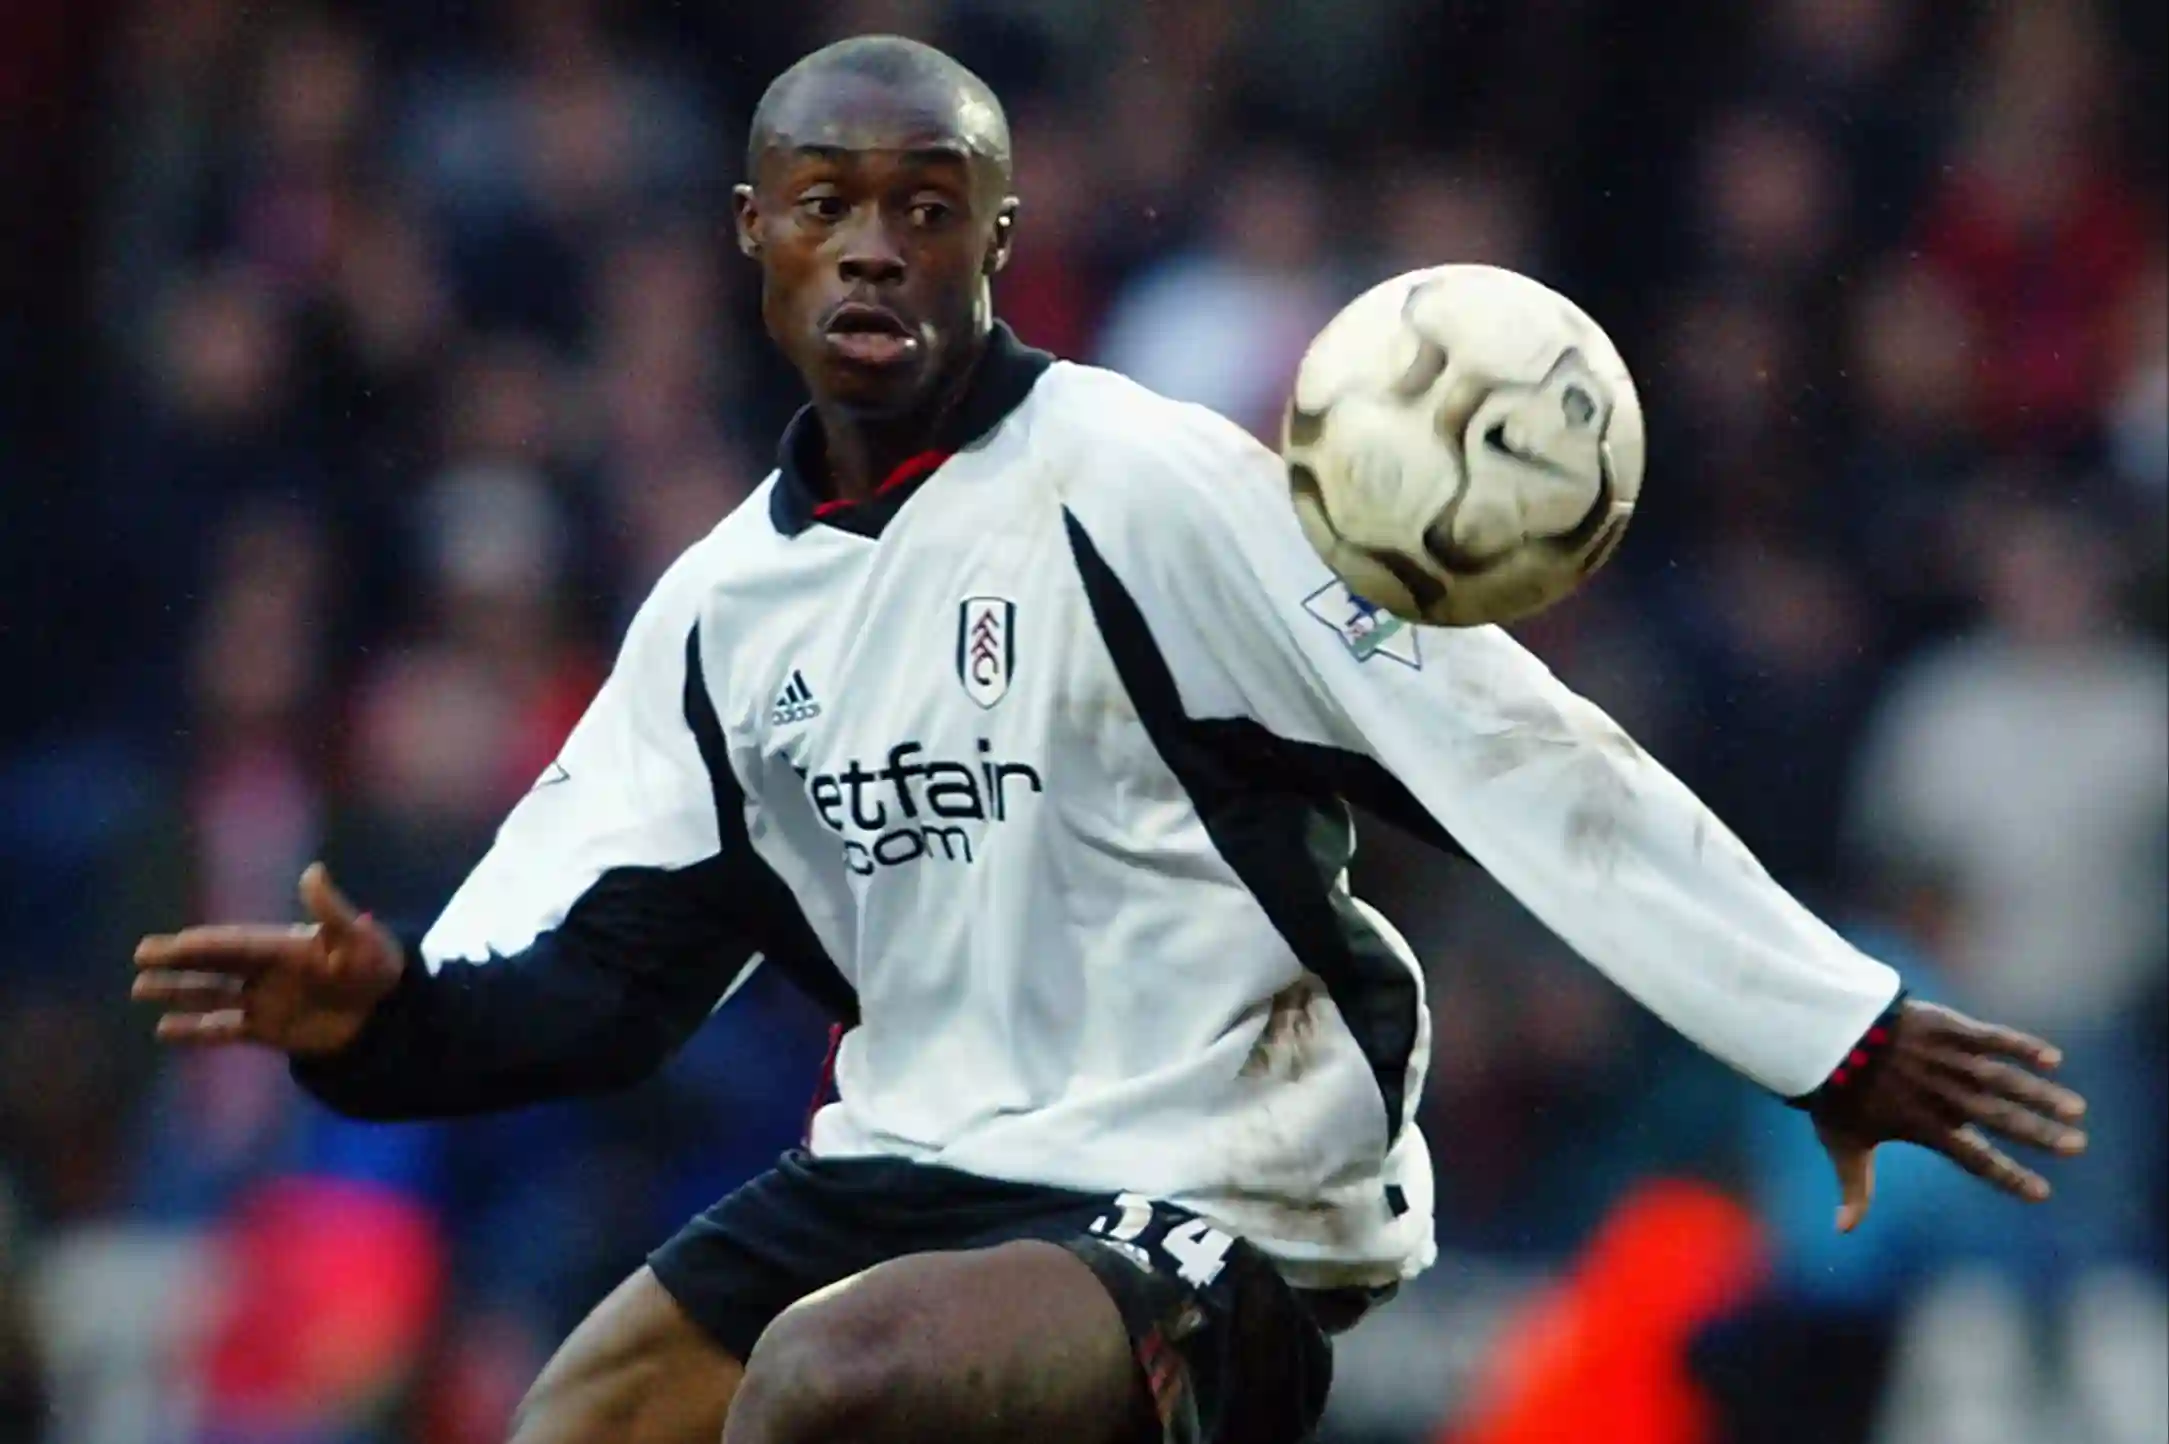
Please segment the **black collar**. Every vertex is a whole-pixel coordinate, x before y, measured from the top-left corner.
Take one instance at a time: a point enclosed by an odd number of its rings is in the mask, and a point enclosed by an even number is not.
[[[987,437],[1020,405],[1055,358],[1048,353],[1023,345],[1005,323],[996,322],[965,392],[938,429],[928,451],[905,462],[868,500],[854,504],[828,504],[814,483],[824,442],[818,420],[810,404],[797,412],[785,430],[779,448],[778,479],[772,493],[771,521],[784,536],[796,536],[818,522],[875,538],[925,479],[950,455]]]

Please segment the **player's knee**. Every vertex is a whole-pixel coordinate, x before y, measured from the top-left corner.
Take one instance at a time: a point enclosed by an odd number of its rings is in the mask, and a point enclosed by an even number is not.
[[[626,1444],[713,1444],[721,1429],[726,1404],[719,1400],[711,1411],[691,1407],[685,1396],[700,1391],[704,1381],[630,1363],[616,1367],[545,1371],[516,1407],[507,1444],[590,1444],[603,1439]]]
[[[556,1423],[564,1418],[566,1410],[554,1396],[560,1391],[539,1382],[522,1397],[515,1409],[511,1423],[507,1444],[551,1444],[562,1432]]]
[[[642,1272],[602,1302],[549,1361],[515,1411],[509,1444],[716,1444],[739,1377],[739,1365],[697,1327],[652,1277]]]
[[[548,1370],[531,1386],[515,1410],[507,1444],[572,1444],[575,1440],[633,1437],[640,1407],[640,1396],[619,1380],[588,1370]]]
[[[874,1439],[907,1397],[908,1383],[914,1373],[914,1330],[897,1305],[869,1300],[815,1297],[786,1311],[765,1331],[747,1363],[746,1374],[734,1405],[728,1439],[756,1444],[804,1444],[845,1439]]]

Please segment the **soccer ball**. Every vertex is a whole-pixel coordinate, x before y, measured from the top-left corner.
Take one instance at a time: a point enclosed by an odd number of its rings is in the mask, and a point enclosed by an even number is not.
[[[1621,357],[1602,329],[1572,301],[1526,276],[1486,265],[1449,265],[1403,274],[1358,296],[1316,336],[1302,359],[1285,419],[1282,452],[1299,521],[1320,557],[1358,597],[1412,622],[1469,627],[1523,618],[1564,598],[1612,554],[1629,523],[1643,476],[1646,437],[1638,396]]]

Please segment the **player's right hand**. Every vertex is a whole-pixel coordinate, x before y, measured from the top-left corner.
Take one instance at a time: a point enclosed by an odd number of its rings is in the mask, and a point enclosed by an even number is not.
[[[406,962],[400,945],[386,929],[354,908],[335,888],[323,864],[311,864],[300,880],[301,900],[312,922],[296,926],[214,925],[143,938],[135,952],[134,999],[163,1009],[155,1030],[161,1041],[191,1045],[256,1043],[297,1055],[324,1055],[341,1049],[356,1037],[379,1002],[395,988]]]

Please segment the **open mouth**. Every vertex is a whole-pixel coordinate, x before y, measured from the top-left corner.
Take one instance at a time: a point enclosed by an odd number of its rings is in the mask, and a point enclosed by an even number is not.
[[[855,364],[872,367],[892,366],[906,360],[916,352],[920,344],[919,339],[900,317],[885,308],[865,303],[853,302],[838,307],[829,317],[824,328],[824,334],[829,345],[840,357]]]

